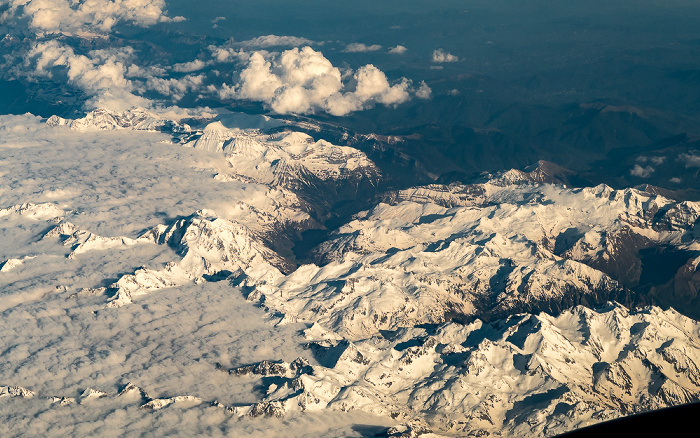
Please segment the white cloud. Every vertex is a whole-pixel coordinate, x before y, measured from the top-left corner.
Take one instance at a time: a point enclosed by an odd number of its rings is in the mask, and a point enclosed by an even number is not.
[[[674,177],[669,179],[669,182],[676,184],[678,184],[682,182],[682,180],[681,179],[677,177]]]
[[[656,165],[660,165],[664,163],[666,161],[666,157],[660,156],[649,157],[645,156],[640,156],[636,158],[636,161],[640,163],[645,163],[649,161]]]
[[[256,100],[270,101],[274,98],[276,90],[283,86],[281,79],[271,72],[271,63],[266,60],[260,53],[256,52],[250,58],[248,66],[241,74],[241,83],[239,94],[241,98]]]
[[[134,86],[132,82],[125,77],[127,71],[125,64],[130,54],[130,50],[110,50],[94,51],[90,53],[91,57],[76,54],[73,49],[54,40],[46,42],[35,43],[28,53],[25,65],[34,67],[29,76],[39,76],[52,77],[52,70],[57,67],[64,67],[68,78],[68,83],[78,88],[92,96],[86,103],[87,108],[104,108],[121,111],[136,106],[149,106],[150,102],[146,99],[133,94]]]
[[[631,175],[643,178],[647,178],[648,177],[653,173],[655,172],[655,168],[651,166],[641,167],[640,165],[636,164],[630,171]]]
[[[24,66],[31,71],[20,71],[30,79],[40,77],[53,77],[61,70],[67,77],[67,82],[91,97],[85,103],[85,109],[102,108],[117,111],[123,111],[134,107],[153,108],[156,103],[137,94],[149,91],[153,91],[177,101],[188,92],[200,89],[203,85],[204,75],[188,75],[181,78],[164,78],[166,71],[158,66],[143,68],[133,63],[135,57],[133,48],[94,50],[85,55],[75,53],[74,49],[55,40],[35,43],[26,55]]]
[[[385,74],[373,65],[367,65],[357,70],[350,78],[348,82],[354,84],[354,90],[347,91],[340,70],[319,52],[309,47],[291,49],[279,54],[255,52],[248,58],[246,68],[240,73],[240,81],[234,86],[225,84],[216,90],[221,99],[244,99],[263,102],[272,110],[278,113],[307,113],[322,111],[339,116],[370,107],[377,103],[388,105],[397,105],[410,99],[412,90],[409,81],[404,78],[394,85],[390,84]]]
[[[692,151],[689,153],[684,153],[679,155],[679,160],[684,163],[686,168],[696,167],[700,167],[700,156],[697,151]]]
[[[419,88],[416,90],[415,94],[417,98],[422,99],[430,99],[432,96],[432,89],[423,81],[421,81],[420,84]]]
[[[242,41],[235,41],[231,39],[226,43],[222,45],[211,45],[207,47],[213,57],[218,62],[247,61],[251,55],[249,50],[256,50],[267,57],[268,51],[259,49],[264,49],[278,47],[294,47],[316,45],[321,44],[302,37],[270,35],[265,35],[248,40]]]
[[[219,16],[211,20],[212,24],[212,28],[217,28],[219,23],[217,22],[226,20],[226,17],[222,16]]]
[[[165,21],[182,21],[182,16],[172,20],[166,16],[164,10],[165,0],[3,0],[8,7],[2,16],[2,22],[12,22],[18,17],[27,17],[30,29],[40,32],[63,32],[67,33],[92,32],[109,32],[113,26],[120,22],[124,22],[142,26],[146,26]]]
[[[132,63],[128,68],[126,74],[126,78],[140,78],[161,77],[167,75],[167,70],[164,68],[157,65],[153,66],[143,67]]]
[[[211,44],[208,48],[211,53],[211,56],[218,62],[222,63],[248,59],[250,55],[241,48],[236,49],[228,47],[223,47],[212,45]]]
[[[360,68],[354,76],[357,82],[355,94],[363,101],[375,100],[388,105],[397,105],[409,99],[410,97],[407,91],[409,85],[407,80],[403,80],[399,84],[392,86],[389,83],[385,74],[373,65],[367,65]]]
[[[197,59],[196,60],[189,62],[177,64],[173,65],[173,71],[178,72],[187,73],[196,71],[200,70],[208,65],[208,64],[201,60]]]
[[[399,45],[397,45],[397,46],[390,49],[389,49],[388,53],[397,54],[403,54],[408,50],[405,46]]]
[[[302,37],[288,36],[280,36],[271,34],[254,38],[254,39],[238,42],[236,44],[243,47],[250,48],[288,47],[293,47],[317,44],[313,41]]]
[[[202,87],[204,75],[189,75],[179,79],[171,78],[160,78],[156,77],[148,78],[143,86],[139,86],[139,90],[143,92],[148,90],[157,92],[162,95],[172,97],[175,101],[182,99],[187,92],[196,90]]]
[[[294,47],[316,45],[322,44],[302,37],[288,36],[280,36],[271,34],[257,37],[249,40],[241,41],[234,41],[232,38],[223,45],[209,45],[208,49],[215,60],[222,63],[240,61],[247,61],[251,55],[250,51],[255,50],[259,52],[265,57],[269,54],[267,50],[260,50],[263,49],[282,47]]]
[[[280,114],[325,112],[339,116],[370,108],[377,104],[396,106],[414,97],[430,98],[431,89],[423,82],[415,89],[410,80],[403,78],[390,82],[384,72],[372,65],[366,65],[354,71],[348,68],[342,70],[335,66],[320,52],[308,46],[286,50],[281,53],[261,50],[250,53],[243,48],[209,46],[212,59],[198,59],[168,67],[156,65],[142,67],[137,64],[137,53],[130,47],[81,52],[56,40],[34,43],[25,56],[25,62],[11,71],[30,80],[41,77],[62,81],[88,95],[84,108],[89,109],[102,108],[121,112],[134,107],[152,108],[180,100],[189,93],[208,93],[216,95],[221,99],[236,99],[262,102],[269,109]],[[243,65],[228,83],[208,84],[206,75],[196,73],[217,62],[235,62]],[[276,41],[295,42],[292,37],[278,37],[269,35],[255,39],[260,45]],[[143,96],[151,91],[162,95],[162,100],[152,100]],[[169,77],[171,72],[187,74],[183,76]]]
[[[447,52],[441,48],[433,51],[432,58],[432,62],[437,63],[458,62],[460,58]]]
[[[382,46],[377,44],[371,45],[366,45],[362,43],[352,43],[347,45],[344,51],[350,53],[355,53],[370,52],[382,50]]]
[[[221,86],[209,85],[206,90],[210,93],[217,95],[219,99],[226,100],[236,98],[238,97],[235,87],[224,83]]]

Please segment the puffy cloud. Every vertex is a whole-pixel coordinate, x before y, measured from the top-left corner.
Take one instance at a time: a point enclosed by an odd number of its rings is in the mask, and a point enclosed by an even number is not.
[[[254,38],[254,39],[239,42],[235,43],[241,47],[252,48],[287,47],[293,47],[311,45],[317,44],[313,41],[302,37],[288,36],[280,36],[271,34]]]
[[[432,62],[437,63],[457,62],[459,59],[458,57],[447,52],[441,48],[433,51],[432,58]]]
[[[212,28],[217,28],[218,26],[218,22],[226,20],[226,17],[222,16],[219,16],[210,21],[212,22]]]
[[[130,64],[126,73],[126,78],[142,78],[159,77],[167,75],[167,70],[163,67],[156,65],[154,66],[142,67],[134,63]]]
[[[196,71],[200,70],[208,65],[208,64],[201,60],[198,59],[193,61],[184,63],[178,64],[173,65],[173,71],[178,72],[187,73]]]
[[[691,151],[690,153],[686,153],[680,154],[678,159],[685,164],[686,168],[696,167],[700,167],[700,156],[697,151]]]
[[[225,83],[220,86],[210,85],[207,87],[207,91],[213,94],[218,95],[219,98],[224,100],[238,98],[237,93],[235,87]]]
[[[663,164],[666,160],[666,157],[662,156],[646,157],[648,156],[639,156],[636,160],[636,161],[641,163],[645,163],[649,161],[655,165],[659,165]]]
[[[271,63],[266,60],[260,53],[256,52],[250,58],[248,66],[241,74],[241,84],[239,96],[246,99],[268,101],[274,98],[276,90],[282,87],[282,82],[280,78],[271,72]]]
[[[76,54],[72,48],[54,41],[35,43],[29,52],[25,63],[26,67],[33,66],[33,71],[29,76],[37,76],[52,77],[54,68],[63,67],[70,83],[93,97],[85,103],[87,108],[104,108],[121,111],[136,106],[148,106],[148,100],[132,94],[134,87],[132,82],[126,78],[125,60],[130,54],[128,50],[110,50],[94,51],[89,54],[93,57]]]
[[[649,166],[641,167],[640,165],[636,164],[630,171],[631,175],[643,178],[647,178],[648,177],[653,173],[655,172],[655,168],[651,167],[653,166]]]
[[[288,36],[279,36],[270,34],[243,41],[235,41],[231,39],[223,45],[211,45],[207,47],[213,57],[218,62],[247,61],[251,55],[249,50],[256,50],[262,54],[267,56],[268,52],[260,49],[264,49],[278,47],[295,47],[321,44],[302,37]]]
[[[223,63],[227,62],[231,62],[235,60],[246,60],[250,57],[249,53],[240,48],[236,49],[228,47],[223,47],[212,45],[211,44],[208,48],[211,53],[211,56],[218,62]]]
[[[120,21],[142,26],[146,26],[165,21],[182,21],[182,16],[172,20],[166,16],[164,11],[165,1],[161,0],[4,0],[0,3],[6,4],[8,8],[2,15],[2,22],[14,21],[17,16],[28,18],[28,23],[30,28],[39,32],[59,32],[74,33],[87,31],[108,32]]]
[[[144,85],[137,87],[141,92],[149,90],[157,92],[162,95],[171,97],[175,100],[179,100],[183,98],[186,93],[201,88],[203,83],[204,75],[199,75],[193,76],[189,75],[179,79],[171,78],[162,78],[154,77],[148,78]]]
[[[362,110],[364,107],[363,103],[359,97],[353,93],[337,93],[329,97],[326,103],[325,111],[332,115],[339,116],[343,116],[353,112]]]
[[[345,52],[353,53],[370,52],[382,50],[382,46],[377,44],[371,45],[366,45],[362,43],[354,43],[346,45]]]
[[[430,99],[432,96],[432,89],[423,81],[421,81],[419,88],[416,90],[415,95],[420,99]]]
[[[366,65],[350,75],[348,84],[343,83],[344,78],[339,69],[320,53],[309,47],[291,49],[279,54],[264,54],[256,51],[248,58],[246,68],[241,72],[238,84],[234,86],[225,84],[216,90],[220,98],[244,99],[263,102],[272,110],[278,113],[309,113],[317,111],[324,111],[330,114],[340,116],[370,107],[377,103],[388,105],[397,105],[410,99],[413,91],[410,82],[404,78],[394,85],[390,84],[385,74],[373,65]],[[426,89],[419,93],[424,96]]]
[[[363,101],[367,101],[374,99],[382,103],[390,105],[395,105],[406,101],[410,97],[407,91],[409,83],[405,80],[393,87],[389,85],[386,75],[380,70],[372,65],[366,65],[358,70],[355,76],[357,83],[355,94]]]
[[[274,68],[275,72],[271,71],[272,65],[257,52],[252,55],[248,66],[241,74],[241,97],[249,99],[267,101],[274,111],[280,113],[307,113],[318,107],[324,107],[324,102],[331,96],[339,92],[342,87],[340,71],[336,68],[319,52],[315,51],[308,46],[301,49],[292,49],[284,52],[276,61]]]
[[[180,99],[188,92],[196,90],[202,87],[204,75],[188,75],[181,78],[161,78],[165,73],[164,69],[157,67],[142,68],[133,64],[134,52],[132,48],[94,50],[85,55],[75,53],[73,48],[53,40],[34,44],[27,54],[24,66],[32,70],[21,72],[29,79],[40,77],[53,77],[60,72],[66,75],[68,83],[91,96],[84,105],[88,109],[101,108],[117,111],[122,111],[135,107],[154,108],[154,102],[136,94],[153,91],[176,100]]]
[[[388,52],[394,54],[401,54],[405,53],[408,49],[404,46],[400,45],[397,45],[397,46],[390,49],[389,50]]]
[[[415,89],[410,80],[403,78],[390,82],[384,72],[372,65],[366,65],[354,71],[335,67],[321,52],[308,47],[290,49],[281,53],[261,51],[250,52],[240,49],[209,47],[215,60],[235,60],[242,64],[242,70],[235,74],[233,83],[216,85],[206,83],[206,75],[195,73],[172,77],[169,72],[186,73],[197,72],[216,61],[199,59],[165,68],[157,65],[141,67],[134,62],[137,56],[133,48],[96,50],[85,53],[54,40],[35,43],[25,58],[23,67],[18,66],[14,72],[30,80],[40,77],[62,80],[90,96],[85,104],[86,109],[103,108],[120,112],[133,107],[143,107],[151,109],[168,101],[176,102],[189,93],[206,92],[216,95],[221,99],[236,99],[262,102],[269,109],[279,114],[324,112],[339,116],[370,108],[377,104],[396,106],[416,96],[423,99],[431,97],[431,89],[423,82]],[[161,94],[163,100],[153,101],[144,97],[148,92]]]

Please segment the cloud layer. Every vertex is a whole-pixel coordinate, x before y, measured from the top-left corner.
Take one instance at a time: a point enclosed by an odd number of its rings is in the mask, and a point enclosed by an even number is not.
[[[0,384],[25,386],[38,394],[32,399],[2,399],[3,436],[108,436],[151,433],[181,436],[269,436],[273,424],[242,420],[209,406],[156,410],[138,409],[139,399],[116,395],[129,380],[145,388],[151,396],[193,395],[229,404],[257,400],[256,380],[229,378],[215,368],[216,361],[232,367],[275,357],[289,361],[308,352],[299,333],[303,325],[272,326],[263,310],[254,306],[226,282],[176,287],[166,293],[143,297],[143,304],[122,312],[103,310],[104,295],[68,297],[85,287],[95,287],[105,276],[114,277],[137,266],[159,266],[177,256],[170,250],[154,245],[83,254],[71,259],[65,256],[66,248],[57,237],[37,242],[36,236],[46,231],[47,222],[19,217],[0,217],[0,260],[29,254],[37,256],[10,272],[0,273],[2,291],[0,337],[4,352],[0,357]],[[187,215],[200,208],[233,209],[239,201],[253,199],[267,202],[268,187],[231,181],[223,183],[212,179],[212,171],[226,171],[226,164],[202,151],[159,143],[169,137],[156,133],[123,131],[116,135],[47,127],[37,116],[1,116],[0,121],[0,154],[3,168],[0,172],[0,208],[23,202],[51,202],[77,212],[71,219],[80,226],[107,235],[132,234],[161,222],[164,216]],[[334,436],[356,436],[351,427],[356,423],[369,425],[373,418],[349,417],[344,413],[327,412],[314,419],[306,415],[286,418],[283,426],[291,436],[326,436],[334,423],[347,430],[329,433]],[[69,407],[51,403],[51,396],[77,397],[88,387],[109,393],[104,399],[79,401]]]

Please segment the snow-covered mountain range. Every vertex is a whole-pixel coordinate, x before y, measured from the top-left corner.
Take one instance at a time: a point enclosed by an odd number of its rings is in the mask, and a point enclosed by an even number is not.
[[[156,139],[145,152],[154,165],[202,174],[226,195],[209,202],[193,197],[174,215],[160,213],[165,196],[176,196],[156,184],[145,190],[154,205],[141,205],[127,193],[105,205],[100,196],[74,195],[94,191],[58,174],[49,200],[28,189],[21,203],[0,206],[3,239],[22,229],[27,242],[5,248],[0,256],[0,279],[11,300],[1,309],[9,315],[54,293],[66,295],[61,312],[128,316],[144,302],[158,302],[174,290],[195,290],[215,284],[261,308],[279,331],[300,326],[304,353],[295,361],[270,354],[264,361],[197,358],[225,379],[252,382],[263,388],[251,401],[234,403],[198,393],[150,398],[146,392],[149,382],[125,385],[120,394],[138,395],[132,402],[149,410],[206,405],[232,416],[275,417],[318,411],[362,411],[399,424],[386,434],[427,434],[548,436],[607,419],[697,400],[700,395],[700,325],[688,317],[700,315],[697,299],[700,282],[700,203],[673,200],[643,188],[569,187],[568,171],[543,161],[528,169],[483,175],[471,182],[390,188],[390,178],[360,149],[315,137],[297,123],[260,116],[233,116],[187,123],[166,120],[140,109],[118,114],[99,109],[76,121],[52,117],[37,131],[99,140],[105,131],[133,132]],[[21,380],[21,373],[2,377],[0,395],[19,400],[45,393]],[[93,269],[83,282],[61,276],[61,282],[32,274],[59,260],[77,272]],[[142,210],[137,223],[111,229],[89,216],[106,217],[119,208]],[[83,389],[82,395],[67,393],[49,395],[58,406],[74,405],[76,400],[107,397],[109,391]],[[335,206],[345,203],[359,206],[352,216],[339,215]],[[310,251],[300,251],[309,232],[320,235]],[[130,183],[119,177],[110,183],[111,194]],[[185,150],[208,164],[181,157]],[[25,156],[12,157],[19,173]],[[174,154],[170,160],[151,157],[157,153]],[[121,151],[104,148],[106,158]]]
[[[562,312],[559,316],[520,314],[489,323],[477,320],[470,324],[450,323],[385,331],[355,343],[339,339],[316,324],[306,331],[309,349],[322,365],[316,366],[269,362],[228,371],[237,379],[257,377],[269,385],[265,399],[254,405],[232,409],[238,415],[282,415],[292,410],[338,409],[343,411],[358,409],[402,419],[410,430],[446,432],[463,436],[550,436],[586,425],[642,411],[697,401],[700,394],[700,344],[698,340],[700,325],[672,310],[666,311],[651,307],[632,312],[615,303],[596,311],[580,306]]]

